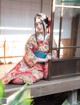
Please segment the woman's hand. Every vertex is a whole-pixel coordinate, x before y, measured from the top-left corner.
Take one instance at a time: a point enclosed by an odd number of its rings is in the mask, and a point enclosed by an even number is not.
[[[48,53],[45,59],[46,62],[50,60],[51,60],[51,53]]]

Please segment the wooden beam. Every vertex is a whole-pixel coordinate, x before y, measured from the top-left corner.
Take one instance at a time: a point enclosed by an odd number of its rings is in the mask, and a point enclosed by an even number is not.
[[[55,9],[55,0],[52,0],[51,3],[51,20],[50,33],[50,41],[49,48],[49,52],[52,54],[53,41],[53,33],[54,25],[54,21]],[[48,79],[50,80],[51,67],[52,62],[51,64],[52,60],[50,60],[48,66],[49,66],[48,73]]]

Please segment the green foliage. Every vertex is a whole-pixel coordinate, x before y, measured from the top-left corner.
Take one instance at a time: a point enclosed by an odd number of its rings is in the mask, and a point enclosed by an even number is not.
[[[70,104],[67,99],[63,102],[63,104],[61,105],[70,105]]]
[[[26,90],[25,90],[22,95],[18,103],[18,105],[31,105],[31,104],[33,100],[31,98],[30,93],[30,89]]]
[[[4,96],[4,86],[1,80],[0,83],[0,98],[3,98]],[[1,102],[0,105],[2,105]]]
[[[78,96],[78,100],[77,101],[79,105],[80,105],[80,93]]]
[[[31,98],[30,93],[30,89],[27,89],[26,91],[26,85],[27,87],[26,83],[21,89],[12,95],[8,97],[7,101],[7,105],[31,105],[31,104],[33,100]]]
[[[31,105],[31,102],[33,101],[29,100],[24,100],[17,105]]]
[[[4,86],[1,80],[0,83],[0,98],[3,98],[4,96]]]

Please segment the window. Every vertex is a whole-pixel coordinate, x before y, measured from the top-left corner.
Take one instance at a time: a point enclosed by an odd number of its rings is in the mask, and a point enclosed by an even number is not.
[[[52,19],[53,23],[51,31],[53,35],[52,37],[51,35],[51,39],[53,39],[54,38],[57,44],[57,47],[56,48],[52,45],[50,45],[51,51],[55,50],[55,49],[57,50],[58,54],[58,58],[56,59],[52,59],[52,60],[49,64],[49,79],[61,78],[75,76],[73,75],[77,76],[75,75],[80,75],[80,65],[79,67],[80,61],[80,44],[79,40],[80,36],[80,29],[79,31],[80,23],[80,2],[77,1],[77,2],[74,0],[75,1],[65,0],[52,0]],[[52,40],[52,43],[51,44],[54,42]]]

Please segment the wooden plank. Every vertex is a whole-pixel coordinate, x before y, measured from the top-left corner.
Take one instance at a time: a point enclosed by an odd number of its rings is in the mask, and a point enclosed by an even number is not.
[[[34,85],[30,85],[26,86],[26,89],[30,88],[31,90],[31,95],[34,99],[34,97],[38,97],[47,95],[59,93],[63,92],[72,91],[78,89],[80,89],[80,76],[76,76],[78,77],[74,77],[62,79],[47,81],[49,80],[42,80],[33,84]],[[20,89],[20,87],[24,86],[22,85],[5,85],[5,89],[6,97],[7,97],[19,89]]]

